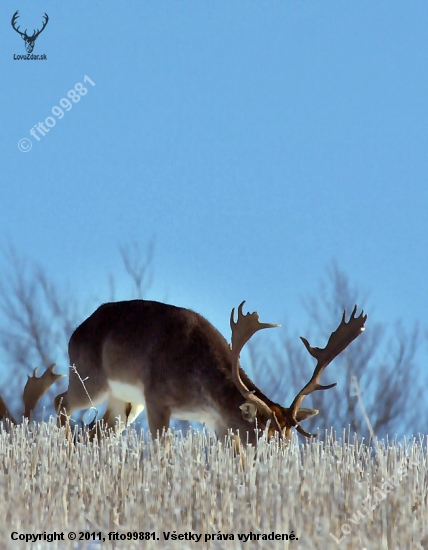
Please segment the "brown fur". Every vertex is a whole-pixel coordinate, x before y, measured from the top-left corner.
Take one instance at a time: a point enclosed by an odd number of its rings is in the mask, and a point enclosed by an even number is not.
[[[255,442],[255,425],[243,419],[239,407],[245,401],[232,380],[229,344],[216,328],[203,317],[194,311],[153,301],[134,300],[104,304],[76,329],[70,339],[69,346],[70,365],[75,365],[81,378],[86,379],[85,386],[93,402],[97,402],[110,393],[109,380],[132,384],[140,387],[144,393],[149,426],[153,436],[168,428],[172,412],[179,408],[196,412],[210,407],[218,411],[221,421],[217,421],[215,429],[219,437],[224,437],[228,429],[239,430],[244,440]],[[71,371],[68,391],[56,398],[55,403],[57,410],[61,399],[67,414],[90,407],[91,403],[75,372]],[[244,384],[273,409],[282,428],[285,419],[285,409],[268,399],[255,385],[241,368],[241,377]],[[300,421],[318,412],[310,409],[301,409],[299,413]],[[258,427],[264,428],[267,421],[258,414]],[[107,410],[105,419],[110,426],[115,423]],[[124,402],[124,416],[128,405]]]

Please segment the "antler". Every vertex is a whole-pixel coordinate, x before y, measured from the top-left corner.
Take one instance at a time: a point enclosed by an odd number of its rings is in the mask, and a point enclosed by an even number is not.
[[[35,368],[31,377],[28,374],[28,379],[23,394],[23,398],[25,409],[24,416],[28,419],[35,408],[40,399],[53,384],[66,375],[53,373],[53,370],[56,364],[51,364],[41,377],[36,377],[38,367]]]
[[[278,421],[274,412],[268,407],[266,403],[259,398],[245,386],[240,376],[239,356],[242,349],[245,344],[255,333],[261,329],[278,327],[281,325],[266,323],[259,323],[258,312],[243,314],[242,310],[245,300],[238,306],[238,317],[236,323],[234,320],[235,308],[231,309],[230,324],[232,332],[231,341],[232,379],[240,392],[247,402],[252,403],[256,408],[260,412],[268,418],[272,420],[279,432],[281,431]],[[241,408],[246,406],[244,403]]]
[[[19,10],[17,10],[14,14],[11,22],[13,29],[17,32],[22,36],[25,36],[26,34],[26,30],[24,34],[20,31],[19,30],[20,26],[16,27],[15,25],[17,18],[18,20],[19,14],[18,16]]]
[[[27,35],[27,28],[23,34],[19,29],[19,25],[18,27],[15,26],[16,22],[19,17],[18,12],[19,14],[19,10],[17,10],[14,14],[11,22],[13,29],[17,32],[23,37],[31,40],[34,41],[44,29],[48,23],[49,19],[48,15],[46,13],[44,14],[45,20],[44,20],[42,28],[39,30],[33,30],[33,34],[30,36]]]
[[[301,406],[304,397],[317,390],[326,390],[338,385],[335,383],[324,386],[319,383],[320,378],[324,370],[331,362],[336,357],[355,339],[365,330],[364,324],[367,318],[363,311],[358,317],[355,317],[357,306],[355,306],[348,322],[345,321],[346,314],[346,310],[344,311],[340,325],[331,335],[325,348],[312,347],[306,339],[301,337],[303,343],[310,354],[317,359],[317,364],[310,380],[296,396],[289,410],[289,420],[291,425],[287,427],[286,435],[289,436],[292,427],[296,427],[296,430],[302,435],[309,437],[316,436],[307,432],[301,427],[296,418],[297,413]]]
[[[43,25],[41,29],[36,32],[35,30],[33,33],[32,39],[33,37],[35,40],[44,29],[46,26],[49,20],[49,18],[47,14],[45,13],[44,15],[45,19],[43,23]]]

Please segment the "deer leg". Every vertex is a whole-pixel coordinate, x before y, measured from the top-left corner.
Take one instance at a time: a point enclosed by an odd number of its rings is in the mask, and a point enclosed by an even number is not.
[[[157,438],[162,436],[163,430],[167,430],[169,427],[171,415],[171,411],[169,407],[162,406],[157,403],[146,402],[147,413],[147,417],[150,430],[153,439]]]
[[[131,405],[117,398],[110,394],[108,400],[107,404],[107,408],[102,420],[105,426],[109,429],[115,429],[117,433],[121,433],[126,427],[129,414],[131,410]]]

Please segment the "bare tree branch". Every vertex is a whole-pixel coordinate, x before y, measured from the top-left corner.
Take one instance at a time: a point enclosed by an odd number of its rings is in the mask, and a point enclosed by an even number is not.
[[[140,299],[144,298],[148,289],[152,285],[153,279],[153,263],[155,244],[153,236],[149,241],[144,255],[140,245],[134,240],[128,246],[121,245],[119,248],[120,255],[126,272],[132,280],[134,288],[131,294],[133,298]],[[110,282],[112,290],[115,286]]]
[[[5,387],[0,389],[0,394],[5,398],[7,393],[11,402],[11,408],[21,407],[21,386],[25,384],[26,374],[32,373],[35,366],[47,367],[56,361],[60,365],[68,365],[67,347],[70,336],[83,316],[78,314],[77,301],[64,295],[41,267],[20,256],[12,245],[3,249],[3,276],[0,282],[0,352],[8,366],[7,383]],[[134,241],[128,246],[122,246],[119,250],[127,276],[131,279],[133,287],[129,298],[142,298],[152,283],[153,274],[154,241],[152,237],[144,253],[138,243]],[[113,300],[116,287],[115,278],[110,274],[109,279],[110,291]],[[54,392],[58,393],[58,389],[48,392],[46,401],[51,405]],[[0,410],[8,408],[1,399]]]
[[[13,247],[9,246],[3,253],[5,275],[0,282],[0,346],[10,373],[7,377],[7,393],[15,397],[15,406],[20,406],[20,386],[25,382],[25,375],[33,372],[35,366],[47,367],[54,362],[55,358],[66,362],[67,341],[76,323],[71,302],[65,299],[61,302],[57,289],[48,280],[46,275],[40,267],[19,256]],[[47,395],[50,403],[54,390]],[[17,372],[21,372],[23,377],[17,376]]]

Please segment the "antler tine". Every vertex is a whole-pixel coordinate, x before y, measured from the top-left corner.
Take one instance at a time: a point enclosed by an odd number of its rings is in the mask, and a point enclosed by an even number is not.
[[[280,327],[280,324],[261,323],[257,312],[243,314],[242,310],[245,303],[245,299],[238,307],[238,317],[236,323],[234,320],[235,308],[232,309],[230,319],[230,326],[232,331],[231,346],[232,351],[239,357],[240,352],[245,344],[257,331],[268,328]]]
[[[336,357],[354,340],[365,330],[364,324],[368,316],[362,311],[360,315],[356,317],[357,306],[355,305],[348,322],[346,322],[346,309],[344,311],[341,322],[338,327],[330,336],[325,348],[312,347],[306,339],[301,337],[303,343],[310,354],[317,359],[317,364],[310,380],[296,396],[290,408],[290,412],[292,424],[300,434],[310,438],[316,436],[307,432],[301,427],[296,418],[297,413],[301,406],[303,399],[312,392],[320,390],[321,391],[330,389],[337,385],[336,383],[323,386],[319,382],[320,378],[324,370],[331,362]]]
[[[267,405],[251,391],[250,391],[242,381],[239,371],[239,356],[242,349],[245,344],[257,331],[268,328],[278,327],[281,325],[259,322],[258,312],[243,314],[242,310],[245,300],[238,307],[238,314],[237,321],[234,320],[235,312],[235,307],[231,310],[230,323],[232,333],[231,342],[232,377],[235,384],[246,401],[253,403],[257,410],[266,416],[267,418],[272,420],[279,432],[281,431],[278,421],[275,415]]]
[[[37,404],[46,391],[57,381],[66,375],[60,374],[55,374],[53,371],[55,364],[51,364],[40,377],[36,377],[38,367],[35,368],[32,376],[28,375],[28,379],[23,394],[23,399],[25,408],[24,415],[26,418],[30,418],[31,413],[35,408]]]
[[[18,12],[19,14],[19,10],[17,10],[14,14],[11,22],[13,29],[17,32],[22,36],[26,33],[22,33],[19,29],[21,27],[17,26],[17,27],[15,26],[16,22],[19,17]]]
[[[41,29],[33,32],[33,37],[36,38],[37,38],[42,31],[43,31],[47,24],[49,20],[49,18],[47,14],[46,13],[44,14],[45,20],[43,21],[43,25]]]

